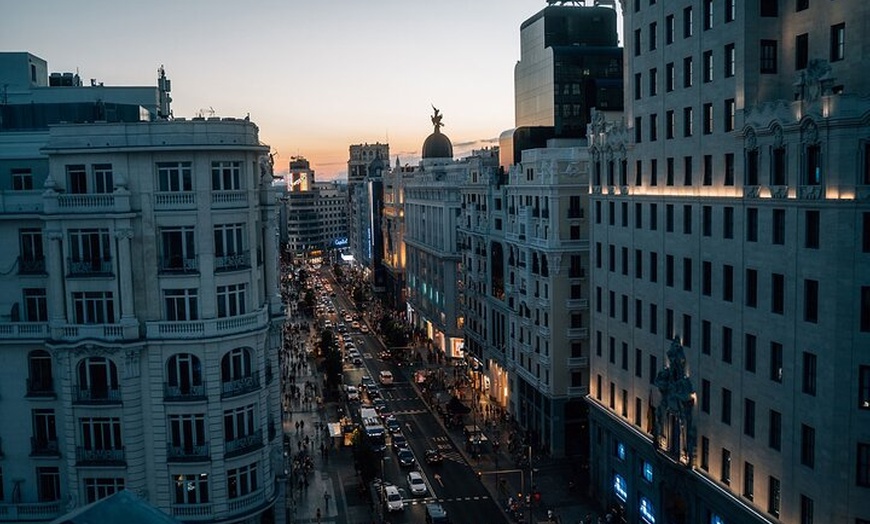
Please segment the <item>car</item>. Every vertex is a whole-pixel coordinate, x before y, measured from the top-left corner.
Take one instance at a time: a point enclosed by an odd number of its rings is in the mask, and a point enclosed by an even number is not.
[[[369,331],[369,329],[367,325],[363,324],[359,328],[362,333],[368,333]]]
[[[351,346],[350,349],[346,349],[347,353],[349,359],[361,358],[361,354],[359,352],[355,347]]]
[[[360,328],[360,324],[359,322],[354,320],[351,325],[354,329],[358,329]]]
[[[386,418],[385,424],[389,430],[392,434],[401,433],[401,425],[397,419],[393,415]]]
[[[363,362],[361,358],[359,357],[355,357],[352,361],[353,365],[357,367],[361,367],[363,366]]]
[[[368,391],[373,388],[376,388],[376,384],[374,380],[369,376],[367,375],[362,377],[360,385],[364,390]]]
[[[449,523],[446,510],[438,503],[433,502],[426,504],[426,524],[445,524]]]
[[[408,442],[406,438],[403,434],[399,433],[393,435],[391,439],[394,452],[398,453],[404,449],[408,449]]]
[[[348,401],[360,401],[359,391],[355,386],[349,385],[345,387],[346,396]]]
[[[353,322],[353,318],[348,314],[347,313],[344,317],[344,321],[348,323],[349,323]]]
[[[390,370],[382,370],[379,374],[379,379],[381,384],[385,386],[392,385],[393,383],[393,376]]]
[[[416,460],[412,451],[408,448],[403,448],[398,451],[397,455],[400,466],[405,467],[412,467],[416,464]]]
[[[407,479],[408,483],[411,494],[415,496],[420,496],[424,495],[428,492],[428,488],[420,472],[416,471],[412,471],[408,473]]]
[[[387,416],[383,414],[388,411],[388,407],[386,401],[382,398],[381,398],[379,390],[375,389],[378,393],[376,398],[374,398],[372,402],[375,409],[381,416],[385,417]]]
[[[388,485],[384,487],[384,499],[388,512],[401,511],[404,509],[404,502],[400,493],[397,487],[393,485]]]
[[[425,461],[427,464],[434,465],[441,464],[443,461],[443,456],[440,451],[433,449],[427,449],[424,454]]]

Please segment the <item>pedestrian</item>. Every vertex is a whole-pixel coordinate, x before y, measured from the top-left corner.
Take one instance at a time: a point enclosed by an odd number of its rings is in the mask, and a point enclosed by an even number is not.
[[[328,492],[325,492],[324,495],[325,505],[325,509],[328,510],[330,496]]]

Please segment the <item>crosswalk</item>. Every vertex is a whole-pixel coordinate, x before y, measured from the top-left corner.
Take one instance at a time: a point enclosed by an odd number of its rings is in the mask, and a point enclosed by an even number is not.
[[[445,459],[460,463],[464,463],[464,459],[460,453],[456,450],[448,437],[443,435],[434,437],[431,439],[433,443],[433,447],[439,451]]]
[[[483,501],[491,499],[486,495],[481,495],[477,496],[455,497],[440,498],[432,497],[409,499],[404,499],[405,505],[423,505],[435,502],[439,503],[452,502],[460,502]]]

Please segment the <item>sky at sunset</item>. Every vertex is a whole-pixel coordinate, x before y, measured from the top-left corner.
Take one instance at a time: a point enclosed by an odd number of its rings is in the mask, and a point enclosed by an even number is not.
[[[242,117],[249,113],[260,129],[260,139],[277,151],[276,172],[286,171],[291,156],[301,155],[310,160],[319,180],[345,177],[349,144],[389,142],[393,164],[398,154],[402,163],[417,163],[423,139],[431,132],[432,103],[444,114],[444,133],[452,140],[457,158],[475,148],[494,144],[500,132],[514,126],[513,69],[519,57],[519,25],[547,5],[545,0],[193,0],[151,0],[147,2],[108,0],[0,0],[0,51],[28,51],[48,61],[49,72],[78,71],[86,86],[92,77],[106,85],[156,85],[156,69],[162,64],[172,82],[173,111],[176,116],[210,115]]]

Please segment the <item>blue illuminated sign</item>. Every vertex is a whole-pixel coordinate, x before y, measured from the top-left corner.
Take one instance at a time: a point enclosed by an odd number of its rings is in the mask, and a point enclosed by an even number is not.
[[[645,497],[641,497],[640,502],[640,513],[642,521],[648,524],[655,524],[655,513],[652,505],[650,501]]]
[[[721,517],[719,515],[713,514],[710,520],[710,524],[725,524],[725,520]]]
[[[613,488],[616,496],[624,502],[627,500],[627,484],[624,478],[618,474],[614,474]]]

